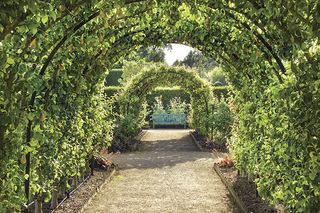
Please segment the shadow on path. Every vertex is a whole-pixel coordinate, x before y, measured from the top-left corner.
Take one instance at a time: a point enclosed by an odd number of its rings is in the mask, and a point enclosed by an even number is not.
[[[92,200],[84,211],[89,213],[104,212],[138,212],[171,212],[199,212],[222,213],[239,212],[230,198],[227,190],[221,181],[218,175],[213,172],[212,167],[215,160],[210,153],[204,152],[200,152],[190,136],[188,130],[148,130],[142,139],[143,143],[139,151],[117,155],[114,159],[115,163],[119,165],[119,169],[117,173],[105,187]]]

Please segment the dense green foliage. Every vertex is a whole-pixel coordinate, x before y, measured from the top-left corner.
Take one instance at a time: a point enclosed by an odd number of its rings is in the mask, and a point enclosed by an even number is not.
[[[206,76],[209,80],[214,86],[226,86],[227,84],[225,77],[225,75],[222,69],[223,68],[216,66],[218,67],[215,67],[208,72],[207,71]]]
[[[121,78],[123,74],[123,70],[121,69],[112,69],[107,76],[105,80],[105,86],[109,87],[110,86],[119,86],[120,84]]]
[[[148,47],[142,47],[134,54],[133,54],[125,60],[132,61],[138,61],[142,59],[143,60],[146,62],[163,63],[165,60],[165,54],[162,48],[159,48],[155,46],[152,46]]]
[[[165,108],[162,100],[162,96],[159,96],[155,97],[154,101],[151,107],[152,109],[152,114],[162,114],[166,113],[166,109]]]
[[[227,85],[226,79],[222,67],[219,67],[217,63],[211,58],[204,55],[204,54],[197,50],[193,50],[189,52],[189,53],[183,60],[179,61],[179,60],[175,61],[173,65],[176,66],[184,66],[195,69],[199,74],[202,77],[207,79],[211,82],[213,86],[223,86]]]
[[[175,61],[173,65],[176,66],[184,66],[195,69],[199,74],[201,77],[205,77],[208,72],[212,69],[217,66],[217,63],[211,58],[204,55],[200,51],[196,50],[193,50],[188,53],[188,54],[183,60],[179,61],[180,60]]]
[[[124,87],[114,86],[109,86],[104,88],[104,93],[107,98],[109,98],[114,96]]]
[[[171,99],[170,102],[168,109],[167,108],[168,113],[173,114],[181,114],[186,113],[189,109],[189,105],[183,101],[182,101],[180,97],[175,97]]]
[[[8,209],[18,209],[27,200],[22,192],[24,179],[31,180],[31,193],[39,197],[50,190],[57,180],[77,174],[83,162],[100,142],[107,143],[110,126],[105,117],[110,108],[105,107],[100,95],[100,87],[106,76],[106,70],[111,68],[126,55],[144,46],[157,45],[173,42],[189,44],[215,59],[223,67],[234,94],[234,110],[236,117],[231,144],[237,167],[255,176],[260,195],[275,203],[282,203],[295,212],[315,212],[320,204],[320,135],[320,100],[320,55],[319,38],[320,34],[319,1],[295,0],[282,1],[276,0],[257,1],[195,0],[163,1],[128,0],[100,1],[96,0],[18,1],[9,0],[0,2],[0,169],[0,210],[6,213]],[[31,153],[32,171],[27,170],[28,157]],[[198,122],[200,128],[204,123]],[[193,91],[196,87],[187,89]]]
[[[170,104],[170,102],[173,98],[178,97],[180,98],[182,102],[184,102],[188,104],[190,104],[191,100],[190,99],[190,94],[182,89],[180,88],[173,88],[159,87],[161,88],[157,88],[154,90],[149,94],[148,93],[146,98],[148,106],[152,106],[155,99],[157,97],[161,96],[164,108],[168,108]]]
[[[162,96],[157,96],[155,98],[151,108],[152,108],[152,112],[150,113],[157,114],[167,113],[170,114],[188,114],[188,113],[190,110],[190,106],[178,96],[173,97],[169,100],[169,104],[167,105],[168,106],[164,105]]]
[[[154,90],[149,94],[147,94],[147,102],[148,106],[151,106],[155,98],[155,97],[162,96],[162,99],[164,107],[167,108],[169,105],[171,99],[175,97],[179,97],[185,102],[189,104],[190,102],[190,95],[182,89],[180,88],[175,88],[159,87]],[[227,98],[228,98],[230,94],[230,88],[226,86],[214,86],[216,87],[212,87],[214,96],[221,100],[222,97]],[[115,95],[123,89],[123,87],[113,86],[109,86],[104,88],[104,90],[107,97],[110,97]]]
[[[213,92],[214,96],[218,98],[220,100],[221,98],[225,98],[226,99],[232,95],[231,90],[232,89],[228,86],[214,86],[213,88]]]
[[[164,60],[165,56],[163,49],[155,46],[151,46],[149,47],[141,47],[135,52],[131,52],[131,54],[126,56],[124,60],[117,64],[116,66],[121,66],[122,68],[122,72],[121,76],[118,75],[117,83],[115,84],[108,84],[108,86],[118,86],[120,81],[122,85],[124,85],[134,76],[138,73],[144,71],[142,70],[147,70],[154,66],[158,66],[162,64],[164,64]],[[116,79],[112,80],[116,82]]]
[[[226,143],[229,138],[230,138],[231,134],[232,126],[234,122],[234,116],[224,98],[219,99],[221,100],[213,99],[209,104],[209,114],[208,118],[209,128],[210,130],[208,134],[209,137],[219,143]]]
[[[147,93],[149,93],[159,86],[179,86],[186,92],[190,93],[192,111],[191,112],[191,126],[197,130],[201,135],[207,135],[209,130],[208,118],[209,108],[208,102],[213,99],[212,90],[210,84],[199,77],[197,73],[193,70],[180,67],[159,66],[158,68],[154,67],[149,70],[142,71],[131,79],[131,80],[121,92],[117,98],[117,103],[120,108],[120,119],[124,119],[136,117],[136,120],[130,120],[134,123],[137,130],[131,133],[135,133],[139,131],[145,123],[145,119],[147,111],[145,110]],[[162,99],[158,98],[156,109],[158,113],[167,111],[162,103]],[[169,102],[168,109],[171,107]],[[134,135],[125,135],[128,137]]]
[[[130,80],[133,77],[139,73],[150,69],[153,68],[163,65],[163,63],[157,62],[149,62],[144,59],[139,59],[136,61],[124,61],[123,64],[123,72],[122,79],[121,81],[122,85],[126,85]]]

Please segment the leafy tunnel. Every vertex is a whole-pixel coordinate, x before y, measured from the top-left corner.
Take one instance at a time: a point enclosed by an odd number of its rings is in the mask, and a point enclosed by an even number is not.
[[[107,72],[116,63],[142,46],[161,45],[172,42],[184,43],[194,47],[213,58],[223,66],[233,89],[237,115],[231,142],[231,148],[239,169],[255,176],[259,191],[262,196],[276,203],[283,203],[298,212],[311,212],[320,202],[320,167],[319,146],[320,110],[319,49],[320,21],[319,17],[320,1],[237,1],[181,0],[177,1],[161,0],[130,0],[108,1],[88,0],[46,1],[33,0],[29,1],[5,1],[0,3],[0,120],[0,175],[1,199],[0,210],[17,209],[33,195],[40,197],[49,195],[51,189],[68,177],[73,177],[84,167],[86,159],[96,150],[110,142],[112,127],[111,121],[105,120],[111,108],[103,102],[101,93],[103,81]]]

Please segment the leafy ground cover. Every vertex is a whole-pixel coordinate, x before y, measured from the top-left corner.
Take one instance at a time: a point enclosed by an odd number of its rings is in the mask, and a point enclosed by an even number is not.
[[[207,137],[200,136],[198,132],[195,131],[190,133],[194,135],[192,136],[198,141],[200,146],[205,150],[208,151],[216,151],[224,153],[228,153],[229,151],[226,145],[226,141],[218,141],[212,140]]]

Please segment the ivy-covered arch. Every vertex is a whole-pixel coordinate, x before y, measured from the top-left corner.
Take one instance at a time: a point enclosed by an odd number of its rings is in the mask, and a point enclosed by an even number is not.
[[[143,120],[136,119],[138,123],[144,121],[144,116],[140,117],[140,113],[143,112],[143,104],[145,103],[147,94],[148,94],[157,87],[165,85],[168,86],[179,86],[184,90],[190,94],[192,111],[192,127],[196,129],[200,133],[206,135],[209,131],[208,127],[209,105],[213,99],[212,88],[210,84],[199,77],[199,76],[195,71],[181,67],[176,67],[163,66],[159,67],[155,67],[140,73],[131,80],[119,95],[118,100],[120,108],[120,113],[126,115],[130,114]]]
[[[31,192],[41,197],[62,180],[74,176],[82,168],[83,160],[104,140],[108,141],[109,123],[102,119],[110,110],[103,111],[103,103],[98,92],[107,70],[123,57],[140,46],[159,45],[169,42],[186,43],[215,58],[225,69],[234,90],[236,109],[238,116],[232,145],[238,168],[256,176],[260,194],[274,202],[285,203],[296,212],[312,212],[319,204],[319,173],[320,169],[319,144],[319,90],[320,50],[319,45],[320,21],[319,17],[320,1],[295,0],[281,1],[268,0],[264,1],[186,0],[173,1],[161,0],[117,0],[112,1],[86,0],[62,0],[54,1],[28,0],[18,1],[9,0],[0,2],[0,164],[0,189],[0,199],[5,201],[0,204],[0,210],[16,209],[30,197],[29,182],[34,183]],[[74,159],[69,160],[71,151],[76,153]],[[20,192],[25,189],[26,197]],[[69,165],[61,163],[68,160]],[[30,170],[30,161],[34,166]]]

